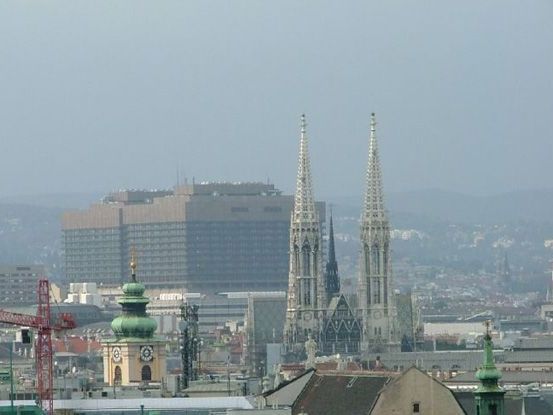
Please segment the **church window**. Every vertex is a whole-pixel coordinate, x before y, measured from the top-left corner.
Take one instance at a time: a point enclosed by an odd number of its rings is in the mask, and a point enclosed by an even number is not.
[[[383,290],[384,304],[387,304],[388,302],[388,292],[387,279],[385,276],[383,279]],[[384,312],[387,313],[387,310]]]
[[[413,404],[413,413],[420,413],[420,403],[416,402],[414,403]]]
[[[370,275],[371,270],[370,261],[370,251],[368,246],[366,245],[365,244],[364,250],[365,268],[366,274],[369,275]]]
[[[371,253],[372,259],[372,263],[374,271],[374,272],[379,274],[381,273],[380,268],[380,255],[379,248],[378,244],[375,243],[372,247]]]
[[[497,404],[493,403],[491,404],[489,404],[489,414],[492,415],[498,415],[497,408]]]
[[[381,302],[381,282],[380,278],[376,278],[374,282],[375,285],[374,290],[374,303],[376,304],[380,304]]]
[[[122,379],[122,371],[120,366],[116,366],[114,372],[114,383],[119,384],[121,383]]]
[[[311,275],[310,268],[310,248],[308,244],[306,242],[302,248],[302,275],[307,276]]]
[[[306,305],[310,305],[311,303],[311,284],[309,280],[305,280],[304,283],[304,304]]]
[[[141,380],[144,381],[151,381],[152,373],[151,375],[151,370],[150,366],[146,365],[142,367],[141,374]]]
[[[293,271],[297,276],[299,272],[299,266],[300,260],[299,249],[298,245],[294,244],[294,258]]]

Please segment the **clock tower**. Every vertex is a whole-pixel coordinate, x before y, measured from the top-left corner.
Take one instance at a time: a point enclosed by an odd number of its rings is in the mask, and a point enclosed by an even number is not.
[[[130,265],[131,269],[131,281],[123,285],[123,296],[117,301],[122,307],[122,314],[113,320],[111,325],[114,336],[103,341],[104,382],[110,385],[129,385],[147,382],[160,383],[166,375],[165,340],[154,336],[157,325],[154,319],[150,318],[146,312],[146,306],[149,302],[148,298],[144,296],[145,286],[136,280],[136,260],[133,252]]]

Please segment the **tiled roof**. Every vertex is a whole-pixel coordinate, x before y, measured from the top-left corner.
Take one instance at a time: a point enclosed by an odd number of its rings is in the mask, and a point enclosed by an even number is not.
[[[366,375],[324,374],[315,373],[296,400],[293,406],[292,413],[297,414],[304,413],[322,415],[348,414],[349,415],[364,415],[368,413],[383,386],[391,379],[388,376]]]

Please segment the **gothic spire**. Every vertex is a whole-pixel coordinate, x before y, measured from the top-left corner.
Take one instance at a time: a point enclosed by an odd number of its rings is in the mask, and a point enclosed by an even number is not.
[[[385,220],[386,216],[383,193],[382,181],[382,177],[376,135],[376,124],[375,115],[373,112],[371,115],[368,164],[366,176],[366,190],[364,203],[363,218],[364,221],[381,220]]]
[[[553,304],[553,266],[551,269],[551,281],[549,281],[549,285],[547,288],[547,293],[545,296],[546,301],[551,304],[552,302]]]
[[[329,299],[340,292],[340,283],[338,273],[338,264],[336,260],[334,236],[333,224],[332,209],[330,215],[329,233],[329,237],[328,260],[326,266],[326,282],[327,294]]]
[[[318,220],[313,195],[313,189],[311,176],[309,155],[308,146],[308,139],[306,133],[306,121],[305,114],[302,113],[301,120],[300,148],[299,152],[298,169],[293,217],[293,221],[300,222],[306,221],[313,222]]]
[[[329,244],[328,259],[328,263],[336,263],[335,248],[334,235],[332,210],[330,211],[329,228]]]

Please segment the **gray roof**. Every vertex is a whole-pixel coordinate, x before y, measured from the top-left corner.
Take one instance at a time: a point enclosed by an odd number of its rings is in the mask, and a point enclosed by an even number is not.
[[[143,404],[145,410],[168,410],[191,409],[253,409],[252,404],[244,397],[211,397],[207,398],[151,398],[129,399],[94,399],[54,400],[54,410],[66,409],[70,409],[82,411],[131,411],[136,412]],[[14,401],[14,406],[25,405],[33,405],[35,401]],[[10,405],[10,401],[0,401],[0,406],[6,406]]]

